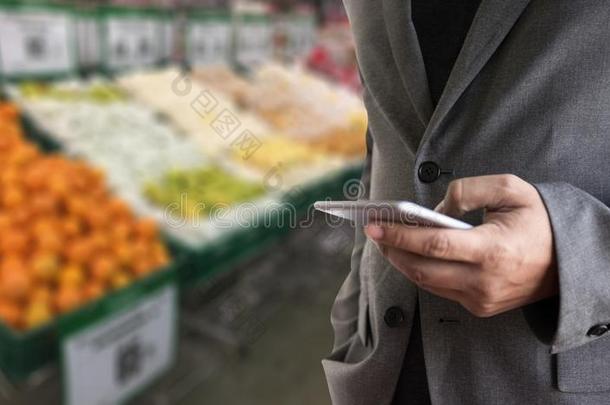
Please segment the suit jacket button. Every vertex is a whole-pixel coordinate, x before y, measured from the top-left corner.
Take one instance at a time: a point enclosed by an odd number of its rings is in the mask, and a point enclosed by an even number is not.
[[[404,314],[400,308],[394,306],[387,309],[384,315],[384,320],[387,326],[391,328],[396,328],[403,324],[405,320]]]
[[[610,329],[608,325],[603,324],[599,324],[594,326],[588,330],[587,335],[589,336],[593,336],[597,337],[601,336],[606,333]]]
[[[431,183],[435,181],[439,178],[441,174],[441,170],[438,164],[434,162],[430,161],[425,162],[421,163],[418,169],[418,177],[421,182],[426,183]]]

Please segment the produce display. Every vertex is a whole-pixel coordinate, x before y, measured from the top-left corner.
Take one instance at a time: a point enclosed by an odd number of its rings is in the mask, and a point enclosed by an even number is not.
[[[250,81],[246,81],[237,77],[229,69],[216,67],[199,69],[193,73],[193,77],[203,85],[210,87],[248,109],[253,111],[277,132],[304,143],[322,153],[349,157],[362,158],[365,150],[365,134],[367,123],[366,111],[360,99],[353,93],[337,85],[332,84],[298,67],[286,67],[282,65],[269,63],[255,71]]]
[[[261,120],[251,113],[242,110],[231,100],[221,94],[201,85],[191,80],[178,70],[170,68],[165,70],[142,72],[135,72],[118,77],[117,82],[138,101],[168,117],[176,126],[192,138],[198,141],[207,155],[213,158],[221,157],[231,146],[233,139],[228,136],[237,134],[229,134],[228,128],[240,133],[246,130],[260,140],[272,132],[269,127]],[[236,117],[238,121],[224,123],[217,120],[223,112],[227,116]]]
[[[208,88],[215,93],[219,93],[231,100],[241,107],[248,108],[248,98],[253,89],[253,84],[247,79],[236,74],[226,66],[222,65],[213,65],[202,68],[197,68],[191,72],[191,77],[196,81]]]
[[[188,244],[199,245],[218,236],[221,231],[209,217],[208,207],[220,204],[239,210],[242,202],[278,202],[282,193],[345,168],[363,152],[366,115],[357,97],[297,68],[269,64],[258,69],[251,78],[238,76],[226,67],[201,68],[190,77],[175,68],[124,73],[114,81],[98,78],[88,81],[57,82],[44,84],[29,82],[10,89],[12,96],[34,120],[36,124],[58,141],[69,155],[80,157],[104,171],[113,190],[139,214],[154,218],[167,233]],[[246,131],[257,146],[246,153],[238,138]],[[179,203],[179,212],[172,209]]]
[[[365,134],[367,122],[366,112],[360,99],[348,90],[332,84],[296,67],[290,68],[275,64],[268,64],[261,67],[255,74],[256,89],[250,97],[258,112],[276,127],[280,128],[290,136],[305,142],[323,152],[361,158],[365,150]]]
[[[89,84],[80,82],[67,84],[41,85],[32,84],[22,85],[15,94],[16,98],[39,125],[61,143],[68,153],[85,158],[95,166],[101,168],[106,172],[110,185],[124,198],[140,212],[147,215],[156,215],[141,197],[141,189],[146,182],[156,178],[173,169],[200,166],[206,158],[191,140],[177,135],[171,127],[159,121],[155,113],[128,100],[123,96],[110,99],[107,95],[100,99],[90,94],[121,94],[114,86],[97,83]],[[65,94],[86,94],[88,97],[71,97],[65,98]]]
[[[109,191],[102,172],[82,162],[40,152],[34,145],[24,139],[19,124],[19,112],[12,104],[2,103],[0,107],[0,242],[0,319],[12,328],[19,330],[32,329],[49,321],[56,315],[70,311],[103,295],[108,291],[119,288],[168,264],[170,256],[159,238],[156,223],[150,219],[136,217],[127,204]]]
[[[244,202],[249,202],[261,197],[265,192],[262,185],[248,182],[230,175],[224,170],[214,167],[187,170],[175,170],[168,173],[158,182],[151,182],[146,186],[145,195],[152,201],[162,206],[179,206],[182,210],[182,216],[195,221],[197,217],[209,215],[216,209],[226,209],[237,203]]]
[[[204,210],[199,213],[203,221],[188,212],[188,207],[180,206],[181,212],[169,212],[172,202],[181,202],[184,195],[200,198],[205,195],[204,202],[230,204],[243,201],[242,195],[226,189],[243,187],[252,182],[259,195],[263,193],[261,177],[249,176],[236,169],[227,168],[232,173],[221,173],[221,168],[207,169],[210,158],[192,137],[182,135],[169,123],[163,122],[155,111],[134,101],[110,84],[98,81],[91,83],[78,82],[47,85],[28,84],[12,90],[17,99],[35,122],[61,143],[67,153],[84,158],[93,165],[104,170],[107,174],[109,184],[138,214],[152,217],[171,235],[187,244],[200,245],[206,240],[216,237],[220,231],[205,220],[208,212]],[[92,94],[91,90],[94,86],[99,89],[105,86],[118,94],[122,94],[122,98],[111,101],[79,96]],[[206,188],[194,194],[190,182],[171,183],[178,173],[196,173],[199,186]],[[175,221],[176,215],[189,221]],[[203,175],[209,175],[211,179],[201,180]],[[240,177],[250,177],[250,181],[240,180]],[[218,201],[214,201],[213,195],[219,197]]]
[[[69,83],[63,86],[58,86],[47,83],[37,82],[26,82],[21,84],[20,90],[23,96],[29,99],[44,98],[62,101],[76,102],[78,101],[100,103],[109,103],[123,101],[126,99],[124,92],[118,87],[106,83],[96,82],[89,86],[81,86],[77,82]]]
[[[270,182],[269,177],[280,176],[280,184],[277,188],[282,191],[289,190],[294,187],[298,187],[310,181],[314,181],[336,170],[340,170],[346,167],[346,161],[338,157],[325,154],[303,143],[292,140],[283,136],[270,136],[265,138],[260,148],[245,161],[239,150],[232,151],[231,161],[224,163],[233,170],[245,176],[260,180],[264,183]]]
[[[254,153],[248,159],[248,164],[264,171],[268,171],[281,164],[285,168],[291,168],[303,164],[309,166],[314,165],[319,163],[323,164],[328,161],[328,157],[312,149],[306,145],[294,142],[281,136],[270,136],[265,139],[261,147],[260,153]],[[238,160],[241,156],[239,151],[233,151],[234,159]]]
[[[269,65],[258,70],[253,80],[248,80],[235,74],[226,67],[218,66],[195,70],[190,77],[175,69],[127,74],[119,78],[118,83],[138,100],[170,117],[177,126],[202,142],[204,151],[213,160],[232,160],[228,164],[232,167],[244,166],[259,173],[258,178],[262,178],[272,169],[280,165],[285,173],[284,178],[287,188],[312,179],[345,165],[345,158],[355,158],[364,153],[364,134],[366,127],[366,115],[359,99],[350,93],[336,88],[313,76],[274,65]],[[248,130],[260,143],[260,147],[245,159],[241,150],[215,130],[215,120],[221,111],[228,111],[239,120],[239,131]],[[209,114],[202,110],[198,102],[216,106]]]
[[[199,71],[200,75],[191,78],[174,69],[158,71],[132,73],[121,77],[117,80],[125,90],[141,102],[171,118],[176,125],[199,141],[205,154],[220,165],[241,176],[247,176],[262,183],[269,171],[281,167],[284,189],[318,178],[344,165],[345,161],[334,155],[293,138],[283,135],[280,128],[271,130],[268,124],[246,105],[246,96],[253,94],[247,81],[222,67],[217,67]],[[222,131],[223,123],[219,132],[216,121],[224,112],[228,112],[237,119],[238,127],[232,135],[226,136]],[[239,144],[234,143],[243,131],[248,131],[259,144],[254,151],[245,155]],[[202,104],[215,107],[208,113],[202,110]],[[201,81],[206,74],[210,81]],[[181,91],[188,88],[188,95]]]

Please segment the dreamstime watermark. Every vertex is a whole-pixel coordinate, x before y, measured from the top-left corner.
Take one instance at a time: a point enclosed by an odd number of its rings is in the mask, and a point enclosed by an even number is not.
[[[201,201],[193,205],[189,202],[188,193],[184,192],[180,196],[179,202],[170,203],[164,207],[164,220],[171,228],[180,228],[186,226],[197,228],[209,223],[213,223],[216,229],[228,229],[238,227],[246,228],[253,227],[284,227],[297,228],[299,224],[298,217],[298,209],[294,204],[277,201],[261,203],[250,201],[235,204],[217,203],[207,205]]]
[[[188,196],[188,192],[180,194],[180,200],[166,205],[163,213],[165,222],[172,228],[181,228],[186,226],[197,228],[211,223],[217,229],[250,228],[275,228],[306,229],[313,226],[315,218],[313,205],[309,205],[303,214],[299,206],[289,201],[251,201],[233,204],[219,203],[207,205],[203,202],[192,203]],[[343,187],[344,196],[348,201],[341,202],[333,201],[329,198],[320,202],[319,209],[330,214],[323,217],[326,225],[332,228],[342,227],[347,224],[353,227],[373,222],[398,223],[412,227],[433,225],[426,219],[430,212],[424,208],[408,203],[378,202],[348,200],[351,198],[362,196],[364,187],[357,179],[347,180]],[[295,188],[292,196],[297,202],[300,195]]]
[[[344,183],[342,191],[343,191],[343,196],[348,200],[359,200],[365,196],[366,192],[366,186],[361,180],[357,179],[350,179]]]

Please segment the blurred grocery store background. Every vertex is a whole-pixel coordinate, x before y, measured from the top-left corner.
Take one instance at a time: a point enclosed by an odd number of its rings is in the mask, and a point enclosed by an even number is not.
[[[336,292],[348,271],[353,229],[314,212],[311,204],[318,199],[357,199],[363,191],[359,179],[365,148],[366,116],[348,23],[340,0],[226,1],[222,0],[95,1],[0,1],[0,404],[214,404],[329,404],[320,361],[331,349],[333,338],[328,316]]]

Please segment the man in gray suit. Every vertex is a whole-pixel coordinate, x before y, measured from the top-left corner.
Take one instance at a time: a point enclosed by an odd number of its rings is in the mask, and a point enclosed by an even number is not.
[[[464,216],[477,226],[469,231],[415,228],[397,225],[374,225],[357,234],[351,272],[336,298],[331,317],[335,332],[334,351],[323,362],[333,403],[340,405],[375,404],[610,404],[610,272],[610,28],[610,5],[604,0],[492,0],[472,1],[434,0],[344,0],[353,29],[369,119],[369,153],[364,178],[370,200],[409,200],[455,216]]]

